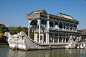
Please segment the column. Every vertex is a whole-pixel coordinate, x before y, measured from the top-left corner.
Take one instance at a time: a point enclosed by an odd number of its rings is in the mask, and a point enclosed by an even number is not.
[[[28,31],[28,37],[30,37],[30,24],[32,20],[29,19]]]
[[[65,44],[66,42],[66,33],[65,35]]]
[[[75,35],[72,35],[72,39],[73,41],[73,36]]]
[[[63,33],[62,35],[62,44],[63,42]]]
[[[78,42],[78,36],[76,36],[77,38],[77,44]]]
[[[58,44],[59,42],[59,33],[58,35]]]
[[[70,23],[69,25],[69,32],[70,30]]]
[[[68,41],[69,43],[69,39],[70,37],[68,33],[68,38],[69,36]]]
[[[77,31],[77,24],[76,26],[76,33]]]
[[[71,36],[69,33],[69,39],[70,41],[70,36]]]
[[[55,28],[55,21],[53,21],[53,28]]]
[[[76,34],[75,36],[75,43],[76,41]]]
[[[65,24],[65,32],[66,30],[66,22]]]
[[[42,43],[44,43],[44,34],[42,34]]]
[[[40,19],[38,20],[39,24],[39,44],[40,42],[40,27],[41,23]]]
[[[49,20],[47,20],[46,28],[49,29]]]
[[[54,38],[55,34],[53,34],[53,44],[54,42]]]
[[[78,37],[78,44],[79,42],[79,35]]]
[[[34,33],[34,41],[38,42],[37,41],[37,33]]]
[[[73,23],[72,25],[72,33],[73,31]]]
[[[59,28],[59,21],[58,23],[58,30]]]
[[[82,38],[80,34],[80,40],[81,42],[81,38]]]
[[[49,42],[49,33],[46,33],[46,44],[50,43]]]
[[[80,41],[80,35],[79,37],[79,43]]]
[[[64,23],[62,23],[62,28],[64,31]]]

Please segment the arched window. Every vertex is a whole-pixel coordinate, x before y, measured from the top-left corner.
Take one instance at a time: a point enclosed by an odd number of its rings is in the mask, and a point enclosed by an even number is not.
[[[69,24],[66,24],[66,29],[69,29]]]
[[[72,24],[70,24],[70,30],[72,30]]]
[[[53,22],[51,20],[50,22],[49,25],[50,23],[50,28],[53,28]]]
[[[41,24],[45,24],[44,25],[46,24],[46,20],[41,20]]]
[[[51,32],[49,35],[49,42],[52,43],[53,41],[53,34]]]
[[[65,25],[67,24],[63,23],[63,27],[65,30]]]
[[[37,25],[37,20],[32,20],[31,23],[31,25]]]
[[[46,20],[41,20],[41,28],[45,28],[46,26]]]
[[[62,28],[62,23],[60,23],[59,26],[59,28]]]
[[[78,29],[77,28],[77,25],[74,25],[74,30]]]
[[[59,28],[58,27],[58,22],[55,22],[55,29]]]

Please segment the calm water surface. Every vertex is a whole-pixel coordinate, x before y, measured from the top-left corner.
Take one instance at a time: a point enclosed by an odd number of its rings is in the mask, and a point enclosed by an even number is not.
[[[42,50],[28,51],[14,50],[12,50],[7,46],[9,45],[0,45],[0,57],[86,57],[86,49],[60,49],[46,50]]]

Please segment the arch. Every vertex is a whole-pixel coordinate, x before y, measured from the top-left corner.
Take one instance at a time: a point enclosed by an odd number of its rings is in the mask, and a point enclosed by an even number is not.
[[[51,20],[50,22],[49,25],[50,23],[50,28],[53,28],[53,22]]]
[[[43,30],[46,26],[46,20],[41,20],[41,27]]]
[[[59,26],[59,28],[62,28],[62,23],[60,23]]]
[[[55,22],[55,25],[58,25],[58,22]]]
[[[58,22],[55,22],[55,29],[59,28],[58,27]]]
[[[46,24],[46,20],[41,20],[41,24],[45,24],[44,25]]]
[[[37,22],[37,20],[32,20],[30,24],[33,25],[37,25],[38,20]]]

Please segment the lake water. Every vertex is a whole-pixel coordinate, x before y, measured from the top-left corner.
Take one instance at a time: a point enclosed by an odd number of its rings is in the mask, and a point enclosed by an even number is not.
[[[86,49],[59,49],[45,50],[36,50],[30,51],[16,50],[11,50],[8,45],[0,45],[0,57],[86,57]]]

